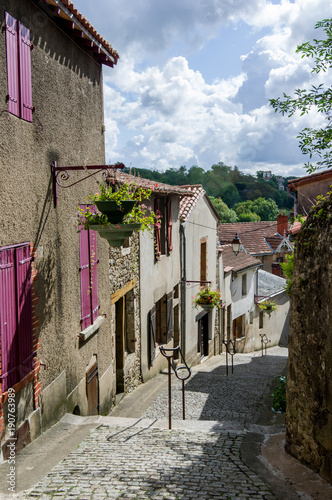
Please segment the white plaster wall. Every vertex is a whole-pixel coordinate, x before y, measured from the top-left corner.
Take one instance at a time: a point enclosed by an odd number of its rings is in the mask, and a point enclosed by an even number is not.
[[[212,282],[211,287],[214,290],[219,289],[217,274],[217,225],[218,221],[205,198],[203,197],[198,203],[185,225],[186,243],[186,277],[187,281],[200,281],[200,242],[202,238],[207,238],[207,280]],[[193,305],[193,299],[199,291],[199,283],[190,283],[186,288],[186,317],[185,344],[186,356],[194,362],[199,360],[201,356],[197,356],[198,327],[196,317],[202,310],[201,308],[196,309]],[[207,314],[209,314],[209,340],[213,339],[215,335],[215,320],[216,310],[215,308]],[[196,355],[196,360],[193,359]]]
[[[156,302],[165,294],[170,293],[180,280],[180,242],[179,229],[180,225],[179,220],[179,197],[172,197],[172,217],[173,225],[172,234],[173,250],[170,255],[162,255],[158,263],[155,259],[154,239],[148,232],[140,233],[140,269],[141,313],[141,363],[143,380],[146,381],[167,366],[167,361],[156,350],[156,357],[152,367],[148,367],[148,313]]]

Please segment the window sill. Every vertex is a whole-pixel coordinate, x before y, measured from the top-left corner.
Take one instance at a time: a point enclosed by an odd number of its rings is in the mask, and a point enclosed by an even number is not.
[[[87,340],[100,328],[104,321],[104,316],[99,316],[92,325],[87,328],[80,333],[79,338],[80,336],[80,341],[84,341],[83,342]]]

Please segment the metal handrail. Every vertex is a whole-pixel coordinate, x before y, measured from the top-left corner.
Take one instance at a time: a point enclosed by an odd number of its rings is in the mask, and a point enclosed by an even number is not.
[[[173,369],[175,375],[178,379],[182,381],[182,398],[183,416],[183,420],[185,420],[185,397],[184,384],[185,380],[189,379],[191,375],[191,370],[187,364],[180,348],[180,346],[173,348],[166,348],[160,345],[159,349],[161,353],[168,361],[168,395],[169,417],[169,429],[171,429],[171,418],[172,414],[171,407],[171,369]],[[173,360],[175,353],[180,353],[182,359],[183,365],[176,367]],[[187,370],[187,376],[183,377],[178,373],[182,370]]]
[[[228,377],[228,354],[231,355],[232,374],[233,374],[234,370],[233,356],[236,354],[236,350],[235,345],[233,340],[224,340],[223,338],[222,343],[225,345],[226,349],[226,374]]]
[[[264,344],[265,346],[265,355],[267,355],[267,344],[271,342],[272,341],[267,338],[266,334],[259,334],[261,338],[261,342],[262,354],[263,357],[264,353]]]

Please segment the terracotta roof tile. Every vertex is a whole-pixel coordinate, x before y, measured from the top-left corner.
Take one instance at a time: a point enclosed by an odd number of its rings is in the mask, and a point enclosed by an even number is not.
[[[232,271],[237,272],[245,271],[244,270],[254,266],[258,266],[263,265],[261,261],[242,251],[240,251],[237,256],[233,251],[232,245],[223,245],[219,248],[222,253],[224,270],[226,272]]]
[[[166,195],[169,194],[180,196],[185,196],[190,197],[194,195],[187,187],[175,186],[162,183],[125,173],[120,171],[116,171],[114,176],[109,176],[108,179],[109,182],[115,181],[121,184],[127,183],[130,184],[135,183],[137,187],[141,187],[146,189],[150,189],[154,193]]]
[[[69,13],[73,15],[76,19],[101,45],[105,50],[111,57],[111,60],[105,53],[105,57],[113,64],[117,64],[119,57],[118,52],[113,48],[111,44],[104,39],[91,24],[74,6],[72,0],[61,0],[59,3],[54,0],[44,0],[45,3],[51,6],[56,6],[62,4],[66,10],[68,8]],[[69,20],[72,20],[70,16],[66,15],[63,11],[62,16],[64,16]],[[61,25],[62,17],[58,19]]]
[[[189,216],[190,216],[199,200],[205,195],[205,191],[201,185],[197,186],[186,186],[186,189],[189,189],[193,196],[185,196],[181,199],[180,204],[180,220],[184,221],[188,220]]]
[[[192,194],[192,196],[187,196],[181,199],[180,206],[180,219],[184,222],[188,220],[199,200],[204,196],[212,211],[215,215],[218,220],[220,220],[220,217],[211,201],[205,191],[202,185],[186,185],[181,187],[189,190]]]
[[[282,236],[277,234],[277,221],[261,221],[257,222],[229,223],[219,224],[219,236],[220,244],[222,245],[231,243],[237,232],[242,244],[246,250],[250,255],[269,255],[273,254],[273,250],[266,240],[266,238],[275,237],[279,239],[279,244],[282,240]]]

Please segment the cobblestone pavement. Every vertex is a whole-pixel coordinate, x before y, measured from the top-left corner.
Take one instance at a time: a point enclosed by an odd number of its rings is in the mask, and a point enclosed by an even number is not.
[[[181,382],[173,380],[172,395],[174,427],[171,431],[159,419],[167,419],[167,390],[161,393],[139,420],[129,424],[129,419],[119,423],[119,419],[105,418],[100,426],[28,493],[25,498],[70,500],[136,499],[171,500],[215,499],[263,499],[270,500],[283,497],[275,496],[264,481],[242,461],[241,446],[248,430],[254,426],[256,432],[261,424],[261,408],[270,392],[270,387],[274,377],[285,372],[287,361],[287,349],[273,348],[268,350],[268,356],[261,357],[260,353],[239,355],[234,356],[234,373],[227,377],[225,371],[225,356],[219,356],[194,368],[192,376],[186,384],[186,420],[179,429],[175,424],[182,416]]]
[[[287,362],[287,348],[270,348],[267,356],[261,356],[260,352],[249,354],[238,354],[234,356],[234,369],[233,373],[229,362],[228,377],[226,373],[224,357],[222,364],[216,366],[210,364],[205,368],[204,363],[194,368],[191,378],[185,383],[185,404],[187,420],[208,420],[223,421],[225,426],[229,429],[249,429],[257,422],[264,402],[274,377],[285,373]],[[168,418],[168,391],[164,391],[145,412],[143,416],[147,418]],[[182,419],[182,383],[178,380],[174,380],[172,386],[172,419]]]

